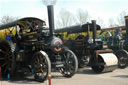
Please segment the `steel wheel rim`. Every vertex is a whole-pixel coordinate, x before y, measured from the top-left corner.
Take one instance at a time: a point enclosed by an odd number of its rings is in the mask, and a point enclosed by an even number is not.
[[[117,55],[121,57],[118,57],[119,62],[118,60],[118,62],[120,66],[125,66],[127,64],[128,60],[128,58],[123,56],[125,56],[122,52]]]
[[[11,75],[12,62],[12,53],[9,43],[6,41],[2,41],[1,44],[4,43],[4,45],[2,45],[0,49],[1,49],[1,54],[2,52],[3,56],[0,56],[4,58],[0,60],[3,61],[2,66],[1,64],[1,68],[4,68],[2,69],[4,73],[5,74],[10,73]]]
[[[37,80],[40,79],[38,80],[42,79],[48,75],[48,64],[46,63],[48,63],[46,59],[45,60],[44,56],[39,53],[38,53],[34,55],[34,58],[32,66],[33,67],[33,71],[34,75]]]
[[[72,57],[74,56],[71,52],[67,51],[63,54],[63,55],[65,62],[64,67],[62,68],[60,68],[60,72],[64,75],[66,76],[71,75],[72,75],[73,72],[74,74],[75,68],[75,59]]]

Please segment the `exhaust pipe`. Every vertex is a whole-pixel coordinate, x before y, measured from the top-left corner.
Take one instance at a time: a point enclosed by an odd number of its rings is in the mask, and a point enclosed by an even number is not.
[[[93,43],[96,44],[95,40],[96,38],[96,20],[92,20],[92,25],[93,37]]]
[[[53,5],[49,5],[48,7],[47,5],[48,15],[49,24],[50,36],[53,36],[54,34],[54,28],[55,30],[54,23],[54,9]]]
[[[126,36],[128,39],[128,16],[125,16],[125,20],[126,32]]]

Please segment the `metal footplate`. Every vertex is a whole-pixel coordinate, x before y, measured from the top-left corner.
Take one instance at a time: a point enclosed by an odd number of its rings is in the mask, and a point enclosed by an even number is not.
[[[112,71],[118,68],[118,60],[116,56],[112,53],[104,53],[102,54],[97,55],[101,57],[102,57],[102,58],[104,62],[105,63],[104,68],[102,72],[107,72]]]

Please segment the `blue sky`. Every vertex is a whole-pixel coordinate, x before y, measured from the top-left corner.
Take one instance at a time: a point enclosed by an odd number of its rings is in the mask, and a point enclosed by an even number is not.
[[[91,17],[91,19],[97,19],[99,17],[103,19],[104,23],[107,23],[109,18],[111,18],[116,19],[119,14],[123,11],[127,11],[128,9],[128,0],[57,0],[57,2],[55,6],[55,14],[57,14],[60,9],[63,8],[64,8],[72,12],[73,13],[75,13],[79,7],[80,8],[87,10]],[[36,17],[47,20],[47,9],[45,5],[43,4],[42,0],[0,0],[0,17],[2,17],[4,15],[8,15],[18,17]]]

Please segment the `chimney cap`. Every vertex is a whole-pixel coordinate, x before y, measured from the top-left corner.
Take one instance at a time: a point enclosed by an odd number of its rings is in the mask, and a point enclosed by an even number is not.
[[[92,20],[92,22],[96,22],[96,20]]]
[[[128,19],[128,16],[125,16],[125,19]]]

